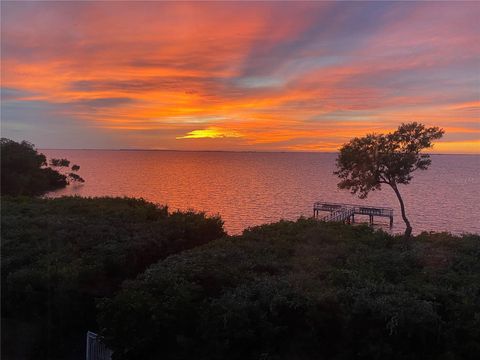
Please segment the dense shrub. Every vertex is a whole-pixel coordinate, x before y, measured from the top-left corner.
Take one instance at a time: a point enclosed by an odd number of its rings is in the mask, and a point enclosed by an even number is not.
[[[2,275],[2,316],[14,321],[24,321],[37,328],[36,333],[41,335],[37,342],[45,344],[42,349],[36,349],[35,358],[52,358],[55,354],[40,351],[61,351],[70,346],[68,339],[76,335],[83,345],[84,331],[96,329],[95,298],[112,296],[123,280],[134,277],[151,264],[169,255],[210,241],[224,235],[223,224],[219,217],[206,217],[203,213],[187,212],[168,212],[166,207],[160,207],[140,199],[118,198],[91,198],[69,197],[53,199],[44,199],[21,197],[14,198],[2,197],[1,205],[2,245],[1,263]]]
[[[18,195],[36,195],[68,185],[66,176],[51,168],[45,167],[47,164],[46,157],[36,151],[33,145],[24,141],[19,143],[2,137],[0,144],[1,144],[1,194]]]
[[[34,196],[38,195],[67,186],[71,182],[84,182],[84,178],[75,173],[80,169],[80,165],[72,165],[70,169],[70,162],[66,159],[51,159],[50,163],[51,167],[48,166],[46,157],[35,149],[34,145],[25,141],[19,143],[6,138],[1,138],[0,142],[1,150],[1,194],[15,196]],[[59,172],[60,169],[66,173]]]
[[[296,222],[283,222],[254,228],[237,237],[225,238],[170,257],[153,265],[135,280],[124,283],[123,289],[113,298],[104,300],[100,305],[99,320],[105,340],[114,351],[114,359],[401,359],[475,359],[480,351],[480,237],[476,235],[423,234],[408,241],[365,227],[323,223],[302,219]]]

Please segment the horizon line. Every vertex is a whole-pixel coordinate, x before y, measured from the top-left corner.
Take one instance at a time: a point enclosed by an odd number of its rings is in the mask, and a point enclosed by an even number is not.
[[[204,150],[170,149],[156,149],[134,148],[42,148],[38,147],[37,150],[71,150],[94,151],[161,151],[168,152],[166,151],[175,152],[211,152],[234,153],[292,153],[331,154],[335,154],[340,151],[308,151],[296,150],[298,151],[290,150]],[[471,156],[480,155],[480,153],[426,153],[432,155],[466,155]]]

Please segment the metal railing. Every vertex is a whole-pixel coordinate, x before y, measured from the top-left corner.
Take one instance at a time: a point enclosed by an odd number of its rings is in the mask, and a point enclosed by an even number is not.
[[[356,214],[372,215],[389,217],[393,216],[393,209],[389,208],[373,207],[363,206],[359,206],[354,208]]]
[[[351,209],[344,208],[340,208],[342,209],[336,210],[334,211],[321,218],[322,221],[326,221],[339,222],[348,220],[354,213],[354,209],[350,208]]]
[[[329,212],[342,211],[348,209],[353,209],[355,214],[369,215],[389,217],[393,217],[393,208],[374,206],[367,206],[350,204],[340,203],[336,203],[314,202],[314,210],[317,211],[331,211]]]
[[[86,338],[86,360],[111,360],[113,354],[112,350],[108,349],[97,334],[89,331],[88,330]]]

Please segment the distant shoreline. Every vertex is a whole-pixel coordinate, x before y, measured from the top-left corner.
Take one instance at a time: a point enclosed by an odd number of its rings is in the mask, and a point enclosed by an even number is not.
[[[121,151],[144,152],[189,152],[187,153],[195,152],[218,153],[259,153],[286,154],[284,153],[293,154],[337,154],[337,152],[331,151],[332,152],[322,151],[266,151],[244,150],[188,150],[166,149],[119,149],[85,148],[38,148],[39,151],[51,150],[58,151],[58,150],[62,151],[66,150],[69,151],[73,150],[90,151]],[[436,155],[447,156],[451,155],[472,156],[479,156],[480,154],[472,153],[428,153],[429,155],[438,156]]]

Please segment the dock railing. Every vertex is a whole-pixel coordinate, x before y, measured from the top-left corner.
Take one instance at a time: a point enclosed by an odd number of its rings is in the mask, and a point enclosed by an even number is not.
[[[319,201],[314,203],[313,211],[314,213],[314,218],[324,221],[332,221],[355,222],[355,214],[362,215],[368,215],[370,219],[370,224],[373,224],[373,220],[375,216],[386,217],[390,218],[390,228],[393,224],[393,209],[388,207],[371,206],[340,203],[323,202]],[[320,211],[329,212],[327,215],[320,217]]]

